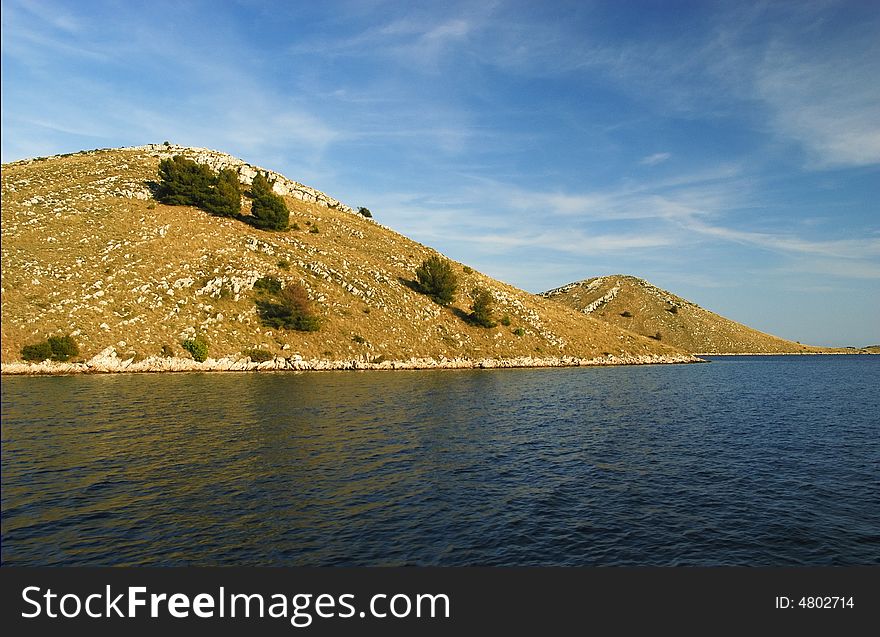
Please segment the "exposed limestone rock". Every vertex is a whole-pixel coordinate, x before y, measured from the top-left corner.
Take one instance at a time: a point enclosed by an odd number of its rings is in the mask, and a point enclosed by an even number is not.
[[[208,166],[215,171],[230,169],[237,171],[241,182],[250,185],[258,173],[264,174],[270,182],[274,182],[273,190],[280,195],[290,196],[301,200],[356,214],[356,210],[322,192],[298,182],[293,181],[274,171],[251,165],[231,155],[210,149],[187,147],[176,145],[150,144],[134,148],[148,152],[163,159],[179,155]]]
[[[11,363],[0,365],[0,373],[14,375],[59,375],[79,373],[142,373],[165,372],[268,371],[395,370],[525,368],[673,364],[704,362],[697,357],[686,355],[610,355],[589,359],[570,357],[530,357],[465,359],[461,358],[412,358],[405,360],[385,360],[378,362],[363,360],[305,360],[301,356],[279,357],[263,362],[255,362],[246,357],[225,357],[218,359],[209,358],[203,362],[182,358],[149,357],[136,362],[131,359],[120,358],[112,346],[84,363],[66,363],[47,361],[39,363]]]

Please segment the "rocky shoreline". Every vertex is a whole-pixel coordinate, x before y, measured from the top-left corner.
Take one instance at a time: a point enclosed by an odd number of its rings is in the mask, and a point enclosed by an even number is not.
[[[114,348],[108,348],[87,361],[72,363],[45,361],[38,363],[8,363],[0,365],[0,375],[61,375],[83,373],[159,373],[182,372],[320,371],[343,370],[401,370],[526,368],[674,364],[706,362],[696,356],[688,355],[610,355],[587,359],[574,357],[529,357],[468,359],[462,358],[412,358],[404,360],[344,360],[304,359],[300,356],[279,357],[263,362],[256,362],[247,357],[226,357],[198,362],[191,359],[171,357],[150,357],[139,360],[120,358]]]
[[[878,354],[875,352],[857,349],[850,351],[814,351],[792,352],[737,352],[733,353],[727,352],[702,352],[696,353],[693,355],[699,357],[706,356],[723,357],[740,356],[816,356],[839,355],[869,355]]]

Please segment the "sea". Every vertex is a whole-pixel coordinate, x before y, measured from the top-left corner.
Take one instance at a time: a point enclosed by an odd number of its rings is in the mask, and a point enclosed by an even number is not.
[[[811,566],[880,564],[880,356],[711,356],[707,364],[548,369],[133,374],[2,377],[2,565],[7,566],[209,566],[463,566]]]

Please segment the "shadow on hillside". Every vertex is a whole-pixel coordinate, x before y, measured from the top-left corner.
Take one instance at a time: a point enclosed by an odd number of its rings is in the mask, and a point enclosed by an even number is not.
[[[422,294],[423,292],[421,287],[417,281],[411,279],[407,279],[403,277],[398,277],[397,279],[399,283],[417,293]]]
[[[440,306],[444,307],[451,312],[458,318],[468,324],[475,324],[473,316],[469,313],[457,307],[446,305],[448,306]],[[398,277],[397,279],[399,283],[419,294],[425,294],[418,282],[414,280],[402,277]]]
[[[287,322],[291,319],[292,314],[289,309],[279,303],[264,299],[255,301],[257,312],[263,326],[277,329],[286,327]]]
[[[146,187],[152,194],[153,198],[157,198],[157,196],[160,190],[160,185],[158,181],[152,180],[146,180],[143,182]]]
[[[470,314],[464,311],[457,307],[449,307],[448,309],[458,318],[465,322],[469,324],[473,324],[473,319]]]

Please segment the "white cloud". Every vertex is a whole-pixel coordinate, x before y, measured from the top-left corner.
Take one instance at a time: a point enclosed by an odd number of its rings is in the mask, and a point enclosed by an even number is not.
[[[770,51],[756,72],[755,92],[771,109],[775,128],[779,133],[800,143],[807,151],[811,166],[818,168],[880,164],[880,83],[876,80],[880,65],[880,33],[874,33],[871,43],[858,39],[847,42],[843,51],[808,47],[798,48],[777,46]]]
[[[667,152],[662,152],[660,153],[656,153],[645,157],[638,162],[642,165],[653,166],[662,163],[671,158],[671,154]]]
[[[880,256],[880,238],[829,240],[820,241],[803,239],[794,235],[738,230],[718,225],[710,224],[693,217],[687,217],[678,222],[685,229],[701,234],[729,241],[752,245],[775,251],[845,259],[865,259]]]

